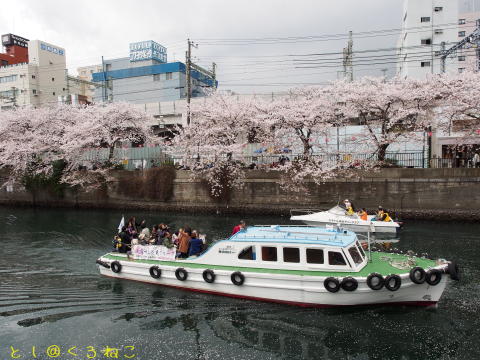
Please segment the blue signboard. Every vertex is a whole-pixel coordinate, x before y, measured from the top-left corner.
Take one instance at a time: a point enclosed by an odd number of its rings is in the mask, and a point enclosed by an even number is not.
[[[45,50],[53,53],[59,55],[64,55],[64,50],[59,48],[54,47],[43,43],[41,43],[40,46],[42,50]]]
[[[161,45],[151,40],[147,41],[132,43],[130,45],[130,62],[149,60],[156,60],[165,63],[167,62],[167,49]]]

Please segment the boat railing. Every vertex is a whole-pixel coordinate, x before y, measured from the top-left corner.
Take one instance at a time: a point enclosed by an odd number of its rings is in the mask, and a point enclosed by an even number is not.
[[[261,229],[258,230],[261,231],[277,234],[285,234],[284,238],[299,240],[312,240],[343,243],[342,236],[347,236],[347,233],[342,230],[340,231],[330,231],[326,230],[324,231],[310,232],[283,230],[276,228],[275,225],[270,225],[271,228]],[[266,235],[263,236],[259,235],[249,235],[245,234],[244,239],[275,239],[275,237]],[[307,228],[313,228],[307,225],[303,226],[296,226],[282,225],[282,228],[296,228],[300,227]],[[264,227],[267,225],[257,225],[255,227]],[[325,239],[325,235],[329,235],[329,239]]]
[[[321,209],[290,209],[290,216],[303,215],[307,215],[322,211]]]

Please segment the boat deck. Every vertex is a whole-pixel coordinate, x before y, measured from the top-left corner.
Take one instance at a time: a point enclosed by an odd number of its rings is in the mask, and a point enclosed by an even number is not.
[[[330,271],[308,270],[271,269],[270,268],[229,266],[207,264],[199,262],[191,262],[196,259],[169,261],[147,260],[137,260],[129,259],[116,253],[108,253],[102,257],[111,260],[117,260],[156,265],[172,266],[176,267],[210,269],[215,270],[238,271],[262,273],[281,274],[307,276],[334,276],[342,277],[353,272],[336,272]],[[408,273],[413,266],[402,268],[394,267],[391,263],[407,261],[406,255],[378,252],[372,252],[372,262],[368,262],[364,268],[355,274],[355,276],[365,277],[374,272],[378,273],[384,276],[391,274],[401,274]],[[435,261],[428,259],[415,257],[415,266],[419,266],[425,269],[436,266]]]

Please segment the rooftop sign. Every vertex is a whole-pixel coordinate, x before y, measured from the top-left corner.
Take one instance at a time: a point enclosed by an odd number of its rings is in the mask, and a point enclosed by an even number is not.
[[[140,61],[151,60],[156,60],[165,63],[167,62],[167,49],[161,45],[151,40],[147,41],[132,43],[130,45],[130,62]]]
[[[5,46],[9,46],[16,45],[21,47],[28,48],[28,39],[12,34],[6,34],[2,35],[2,44]]]

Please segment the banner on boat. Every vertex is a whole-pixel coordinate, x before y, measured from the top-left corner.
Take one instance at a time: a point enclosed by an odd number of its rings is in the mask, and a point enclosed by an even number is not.
[[[140,245],[132,245],[132,254],[131,256],[135,259],[153,260],[174,261],[176,254],[176,248],[168,248],[164,246],[160,245],[150,245],[146,246]]]

